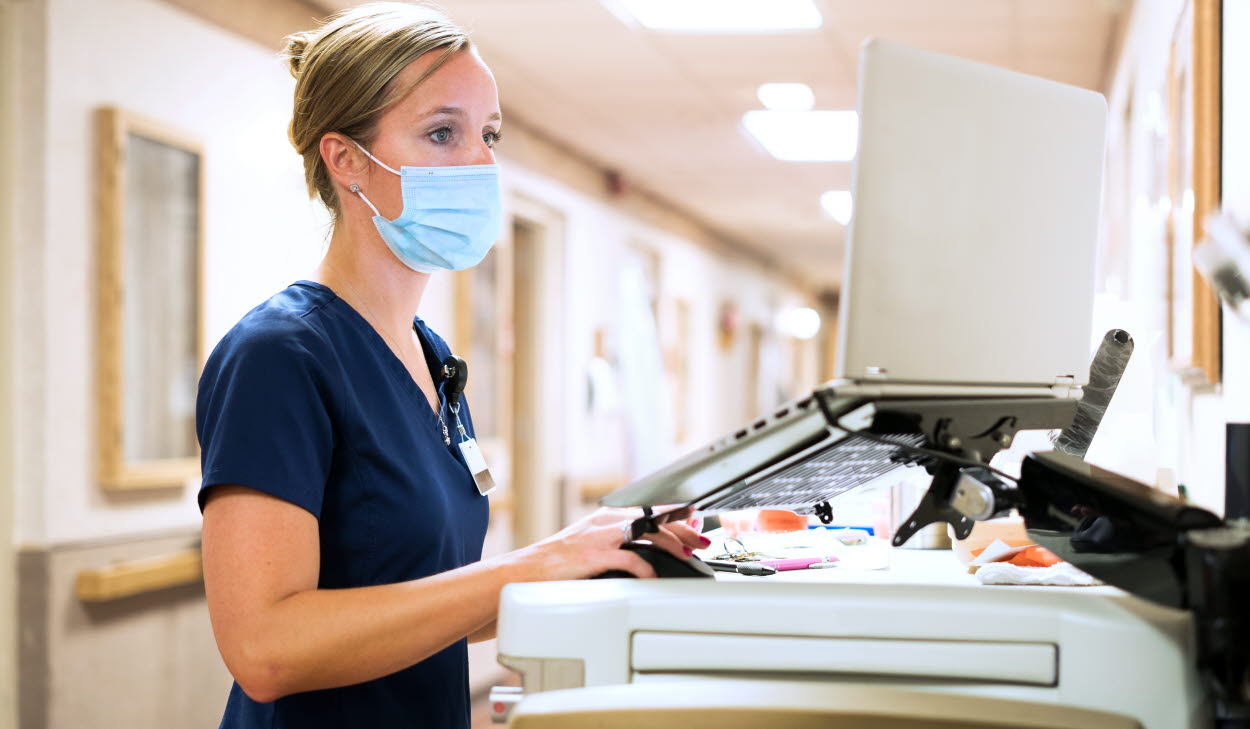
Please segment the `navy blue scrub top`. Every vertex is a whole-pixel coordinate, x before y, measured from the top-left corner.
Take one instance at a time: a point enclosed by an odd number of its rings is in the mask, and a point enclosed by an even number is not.
[[[437,415],[407,369],[368,322],[329,288],[313,281],[298,281],[251,311],[225,335],[208,359],[198,387],[196,425],[202,451],[203,483],[199,495],[202,510],[206,491],[219,484],[237,484],[270,494],[309,511],[318,519],[320,539],[320,589],[346,588],[395,583],[434,575],[479,560],[488,520],[488,499],[480,494],[457,446],[461,438],[442,392],[438,365],[450,352],[445,342],[418,318],[413,319],[436,384],[452,443],[445,446]],[[434,656],[392,675],[357,685],[292,695],[261,705],[233,685],[221,726],[225,729],[310,729],[320,727],[391,727],[468,728],[470,724],[467,642],[462,639]],[[464,399],[459,413],[471,438],[474,428]]]

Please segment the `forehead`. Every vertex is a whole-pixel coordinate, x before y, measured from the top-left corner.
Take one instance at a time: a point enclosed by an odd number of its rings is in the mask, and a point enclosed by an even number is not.
[[[457,109],[473,117],[487,117],[499,113],[497,89],[491,71],[472,50],[462,50],[453,53],[435,70],[415,87],[391,109],[406,116],[431,114],[439,110]],[[408,88],[443,56],[444,50],[437,50],[422,55],[410,63],[393,81],[398,89]]]

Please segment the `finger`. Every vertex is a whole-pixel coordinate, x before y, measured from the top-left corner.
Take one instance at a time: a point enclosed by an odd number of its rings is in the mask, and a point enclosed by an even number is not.
[[[655,570],[650,564],[633,552],[626,550],[617,550],[616,553],[610,553],[605,561],[603,566],[598,572],[610,570],[622,570],[630,573],[639,578],[653,578],[657,577]]]
[[[694,508],[690,506],[683,506],[679,504],[655,507],[655,510],[669,522],[685,519],[694,514]]]
[[[684,560],[691,556],[688,552],[691,548],[682,543],[678,538],[666,529],[662,529],[657,532],[649,532],[643,536],[653,544],[667,551],[677,557]]]
[[[666,525],[662,528],[672,534],[681,542],[692,549],[701,549],[711,545],[711,540],[702,536],[695,530],[685,523],[679,522]]]

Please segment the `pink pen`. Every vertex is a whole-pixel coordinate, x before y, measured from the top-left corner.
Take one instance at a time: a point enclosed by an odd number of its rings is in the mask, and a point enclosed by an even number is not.
[[[836,561],[837,557],[822,558],[818,557],[813,557],[809,558],[765,559],[756,563],[769,566],[779,571],[796,570],[806,569],[811,565],[816,563]]]

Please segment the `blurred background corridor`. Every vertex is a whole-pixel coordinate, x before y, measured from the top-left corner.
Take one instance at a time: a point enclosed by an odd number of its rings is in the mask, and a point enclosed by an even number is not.
[[[595,507],[601,497],[834,377],[844,232],[851,215],[858,46],[868,37],[881,37],[1099,91],[1111,105],[1094,331],[1120,326],[1133,332],[1141,352],[1105,425],[1121,433],[1090,458],[1211,508],[1222,508],[1224,423],[1250,418],[1250,376],[1220,363],[1250,350],[1245,332],[1232,330],[1187,261],[1197,219],[1216,202],[1250,221],[1250,50],[1250,1],[1230,0],[768,0],[768,18],[683,12],[687,0],[442,0],[441,8],[467,27],[498,82],[503,118],[504,236],[479,267],[435,276],[419,313],[472,368],[467,394],[495,482],[486,554],[497,554],[542,538]],[[284,37],[355,3],[338,0],[0,0],[0,728],[216,727],[231,681],[215,647],[199,574],[198,450],[194,436],[194,388],[204,359],[224,333],[251,308],[312,270],[326,250],[330,217],[306,192],[301,161],[287,140],[294,83],[278,53]],[[475,693],[510,679],[488,642],[470,647]],[[141,231],[173,228],[177,240],[120,234],[123,221]],[[156,215],[135,215],[135,195],[164,201]],[[1202,106],[1211,87],[1223,104]]]

